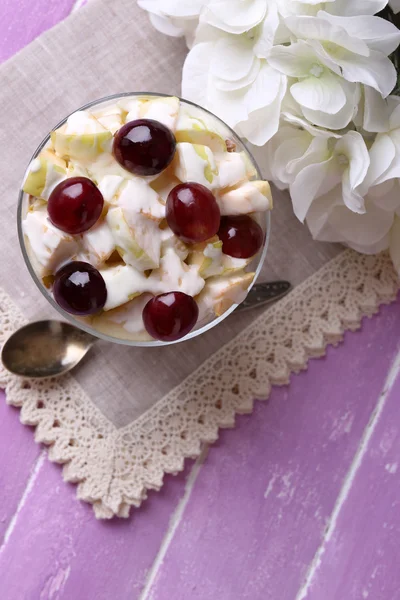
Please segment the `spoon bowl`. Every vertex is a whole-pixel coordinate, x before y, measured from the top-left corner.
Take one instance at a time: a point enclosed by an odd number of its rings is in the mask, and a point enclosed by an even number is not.
[[[6,369],[14,374],[30,378],[42,378],[59,376],[69,371],[77,365],[89,350],[97,338],[79,329],[68,323],[54,320],[45,320],[28,324],[15,332],[7,341],[3,347],[1,357],[2,362]]]

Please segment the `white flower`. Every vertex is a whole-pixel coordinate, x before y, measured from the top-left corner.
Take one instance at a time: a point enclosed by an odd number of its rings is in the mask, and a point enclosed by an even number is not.
[[[335,129],[341,129],[347,126],[355,115],[360,97],[360,89],[358,85],[347,81],[340,75],[340,71],[332,62],[329,69],[327,58],[323,56],[306,41],[300,40],[290,46],[276,46],[272,48],[268,59],[270,64],[276,69],[291,78],[289,85],[290,94],[297,103],[303,115],[311,122],[323,127]]]
[[[354,213],[348,209],[341,200],[339,189],[335,188],[314,202],[307,215],[307,224],[314,238],[321,241],[330,241],[341,242],[358,251],[369,254],[374,254],[388,249],[390,245],[391,229],[394,223],[396,212],[400,205],[400,187],[397,181],[392,181],[390,189],[384,189],[379,186],[372,189],[364,199],[365,205],[365,212],[361,214]],[[383,192],[387,197],[387,209],[379,203],[379,199]]]
[[[400,32],[393,24],[375,15],[387,6],[388,0],[185,0],[138,0],[140,6],[148,11],[155,27],[167,35],[185,36],[190,50],[183,69],[182,86],[183,96],[210,109],[250,141],[265,148],[268,174],[278,187],[290,190],[295,215],[307,224],[315,239],[341,242],[361,252],[372,253],[389,248],[396,268],[400,270],[400,99],[390,96],[398,78],[389,57],[400,43]],[[400,0],[390,0],[389,5],[395,13],[400,12]]]
[[[288,17],[285,21],[286,25],[297,39],[304,40],[314,51],[316,64],[321,67],[325,67],[350,82],[359,82],[377,89],[384,97],[388,96],[396,83],[396,72],[393,65],[387,56],[400,43],[400,32],[391,24],[384,20],[377,17],[336,17],[320,11],[317,17]]]
[[[261,23],[264,19],[267,13],[267,4],[266,0],[212,0],[204,4],[204,9],[201,14],[200,20],[223,31],[234,34],[241,34],[247,32]]]
[[[138,0],[138,5],[143,9],[149,12],[149,17],[151,22],[155,28],[162,33],[174,37],[178,37],[185,36],[189,47],[192,44],[200,13],[207,0]]]
[[[262,24],[247,33],[234,35],[226,32],[219,32],[209,25],[201,24],[195,38],[199,40],[189,53],[185,62],[182,79],[182,92],[184,97],[205,106],[219,116],[242,135],[257,145],[263,145],[277,132],[279,125],[281,106],[286,91],[287,81],[285,75],[278,72],[269,65],[265,58],[273,43],[274,34],[279,23],[276,8],[272,5]]]

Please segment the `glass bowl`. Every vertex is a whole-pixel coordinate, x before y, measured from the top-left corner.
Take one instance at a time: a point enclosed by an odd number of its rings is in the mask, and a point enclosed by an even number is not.
[[[22,229],[22,222],[27,210],[29,197],[21,188],[19,194],[17,220],[19,241],[24,259],[29,272],[36,285],[47,300],[57,311],[62,317],[80,329],[96,337],[106,341],[132,346],[145,347],[154,347],[178,343],[195,337],[209,330],[219,324],[237,308],[238,304],[234,304],[220,316],[213,319],[204,325],[194,329],[184,337],[178,340],[170,342],[164,342],[156,340],[136,340],[117,337],[101,332],[80,318],[66,312],[56,303],[50,291],[46,288],[41,279],[36,273],[31,263],[25,243],[25,239]],[[234,141],[239,151],[243,151],[247,154],[257,173],[256,179],[263,179],[259,168],[254,158],[237,134],[220,119],[210,112],[200,106],[180,98],[181,103],[192,107],[206,114],[217,122],[228,138]],[[257,219],[264,232],[265,239],[263,247],[248,266],[255,272],[255,276],[248,290],[253,286],[260,273],[267,252],[270,230],[270,215],[268,211]],[[151,92],[128,92],[107,96],[89,103],[73,111],[91,109],[102,104],[106,105],[125,97],[168,97],[168,94],[159,94]],[[44,139],[34,153],[30,162],[35,159],[50,139],[50,132]],[[68,115],[51,130],[62,127],[70,115]]]

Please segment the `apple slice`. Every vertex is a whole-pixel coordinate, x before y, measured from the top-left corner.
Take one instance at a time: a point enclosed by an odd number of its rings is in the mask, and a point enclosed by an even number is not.
[[[103,264],[111,255],[115,249],[115,241],[111,230],[106,220],[102,220],[82,235],[82,245],[88,256],[88,262],[92,264],[97,268]]]
[[[78,251],[78,244],[76,238],[60,230],[52,225],[47,215],[47,210],[38,210],[28,213],[22,224],[23,231],[27,245],[28,253],[35,270],[41,278],[55,273],[62,264],[75,256]]]
[[[191,252],[188,260],[188,264],[197,266],[199,270],[199,275],[205,279],[214,276],[219,275],[223,273],[223,264],[222,243],[216,235],[212,238],[204,242],[197,244],[191,245]]]
[[[45,148],[30,164],[26,173],[22,187],[25,193],[47,200],[55,186],[67,177],[67,171],[66,162],[57,156],[51,151]]]
[[[132,300],[108,313],[107,317],[110,322],[115,323],[123,327],[128,332],[131,334],[141,334],[140,337],[147,337],[143,321],[143,310],[146,305],[153,296],[147,293],[143,293]]]
[[[99,271],[105,282],[107,290],[107,300],[103,311],[108,311],[125,304],[131,300],[141,295],[146,289],[147,278],[141,273],[131,266],[127,265],[116,265],[118,266],[108,267]]]
[[[248,181],[241,184],[237,187],[226,191],[222,190],[217,196],[217,200],[220,210],[222,216],[229,215],[234,215],[247,214],[255,212],[262,212],[272,209],[273,203],[270,187],[268,181]]]
[[[89,174],[86,168],[78,161],[71,159],[68,161],[67,172],[67,177],[85,177],[90,178]]]
[[[183,142],[207,146],[215,153],[227,153],[227,148],[225,140],[223,136],[212,128],[201,118],[182,113],[180,114],[176,127],[175,135],[177,142]]]
[[[219,174],[219,184],[221,188],[233,187],[245,180],[251,179],[256,176],[257,172],[250,160],[245,152],[227,152],[217,157],[217,163]]]
[[[161,240],[160,231],[157,223],[147,218],[138,212],[118,206],[109,210],[106,219],[113,236],[116,249],[126,264],[131,266],[142,272],[149,269],[154,269],[158,267],[160,263],[160,256]]]
[[[148,279],[148,291],[154,294],[165,293],[171,291],[180,291],[189,295],[194,296],[200,293],[204,286],[204,280],[199,274],[197,266],[190,266],[183,262],[178,254],[173,248],[169,247],[165,251],[160,261],[160,267],[152,272]]]
[[[60,156],[64,158],[71,158],[88,162],[102,153],[111,150],[112,133],[105,128],[94,116],[85,111],[78,111],[70,116],[65,124],[55,131],[51,132],[51,139],[54,150]]]
[[[167,201],[170,191],[182,182],[174,176],[173,171],[170,167],[162,172],[159,176],[150,183],[150,187],[158,194],[165,204]]]
[[[128,180],[120,190],[117,205],[127,210],[139,213],[158,224],[161,220],[165,218],[165,204],[157,193],[147,182],[140,178],[133,178],[132,180]]]
[[[176,154],[173,163],[175,167],[175,174],[181,182],[194,182],[199,183],[211,190],[219,186],[218,171],[213,153],[207,146],[188,143],[177,143],[176,150]]]
[[[204,289],[196,299],[199,306],[199,322],[215,316],[220,316],[228,310],[232,305],[241,303],[247,296],[248,289],[254,278],[255,273],[248,273],[242,272],[235,275],[214,277],[207,280]]]
[[[106,108],[99,112],[94,113],[93,117],[94,116],[99,122],[102,126],[113,134],[120,129],[123,124],[124,112],[121,107],[117,105],[113,105],[107,108]]]
[[[139,118],[143,118],[156,120],[162,123],[172,131],[175,131],[180,105],[180,100],[176,97],[157,97],[142,104],[139,108]]]
[[[183,241],[179,239],[167,225],[166,221],[163,221],[159,226],[161,234],[161,256],[164,256],[167,248],[172,248],[183,262],[188,256],[189,252],[189,248]]]
[[[116,204],[118,200],[120,192],[124,183],[127,182],[125,178],[118,175],[106,175],[102,177],[98,183],[98,187],[103,196],[105,202],[109,204]]]
[[[97,185],[106,176],[118,176],[125,180],[135,179],[135,177],[123,168],[115,159],[113,155],[107,152],[104,152],[91,160],[87,165],[87,169],[90,177]]]
[[[117,105],[122,111],[123,115],[125,115],[124,122],[126,123],[136,119],[140,118],[140,109],[143,104],[147,102],[146,98],[142,98],[129,96],[118,100]]]

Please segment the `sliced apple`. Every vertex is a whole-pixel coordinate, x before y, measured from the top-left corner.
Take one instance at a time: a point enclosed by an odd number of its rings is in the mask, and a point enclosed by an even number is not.
[[[167,202],[168,196],[171,190],[182,182],[174,176],[172,168],[167,168],[155,179],[150,183],[150,187],[156,192],[165,204]]]
[[[28,213],[22,224],[23,231],[27,245],[28,253],[35,270],[41,278],[55,273],[62,264],[75,256],[78,251],[78,246],[77,239],[63,232],[52,225],[47,216],[47,210],[38,210]]]
[[[95,224],[89,231],[82,234],[82,244],[84,249],[88,255],[88,261],[97,268],[107,261],[114,251],[115,249],[115,241],[110,227],[105,219]]]
[[[71,159],[68,161],[67,172],[67,176],[70,177],[86,177],[90,178],[89,174],[86,168],[78,161]]]
[[[163,256],[168,248],[172,248],[183,262],[188,257],[189,251],[189,247],[173,233],[173,232],[167,225],[165,220],[159,226],[161,233],[161,256]]]
[[[57,156],[51,151],[45,148],[30,164],[24,179],[23,185],[23,189],[27,194],[47,200],[55,186],[67,177],[67,171],[66,162]]]
[[[245,152],[235,153],[237,152],[227,152],[217,157],[217,163],[219,174],[219,184],[221,188],[233,187],[244,180],[250,179],[256,176],[256,170]]]
[[[156,222],[151,221],[139,213],[127,210],[121,207],[109,209],[106,220],[112,232],[116,249],[126,264],[131,266],[142,272],[149,269],[154,269],[158,267],[160,263],[160,256],[161,240],[160,231]]]
[[[262,212],[272,209],[273,202],[269,183],[265,181],[248,181],[235,188],[220,192],[217,197],[217,201],[220,207],[221,215],[233,215],[248,214],[254,212]]]
[[[94,114],[95,117],[103,127],[109,131],[113,134],[120,129],[123,124],[124,112],[121,107],[117,105],[113,105],[107,108],[106,108],[101,111]]]
[[[171,130],[175,131],[180,105],[180,100],[176,97],[156,97],[158,98],[151,99],[144,103],[139,108],[139,114],[140,118],[153,119],[159,121]]]
[[[139,178],[126,181],[125,185],[121,188],[117,202],[117,205],[129,211],[135,211],[139,213],[158,224],[165,216],[165,204],[157,193],[147,182]]]
[[[148,293],[143,293],[125,304],[107,314],[108,320],[112,322],[120,325],[128,332],[132,334],[145,334],[145,329],[143,321],[143,310],[146,305],[153,296]]]
[[[174,249],[170,247],[166,249],[160,261],[160,267],[152,272],[148,279],[148,291],[154,294],[165,293],[171,291],[180,291],[189,295],[194,296],[200,293],[204,286],[204,279],[199,275],[197,266],[190,266],[183,262],[180,257]]]
[[[254,278],[255,273],[246,273],[242,272],[235,275],[214,277],[207,280],[203,291],[196,299],[199,306],[199,322],[206,320],[213,316],[220,316],[226,312],[232,305],[241,303],[246,297],[248,289]]]
[[[227,148],[225,140],[223,136],[212,128],[201,118],[182,113],[179,117],[176,127],[175,136],[177,141],[207,146],[215,153],[227,153]]]
[[[175,170],[175,174],[181,182],[194,182],[199,183],[212,190],[219,186],[218,171],[213,153],[208,146],[187,143],[183,143],[178,143],[176,147],[176,154],[174,160]]]
[[[60,156],[64,158],[71,158],[88,162],[100,154],[111,149],[112,133],[105,128],[94,116],[85,111],[78,111],[70,116],[65,124],[51,133],[51,139],[54,150]]]
[[[87,163],[87,168],[90,177],[97,185],[106,176],[118,176],[125,180],[135,179],[135,176],[130,173],[119,164],[111,153],[105,152],[92,159],[91,161]]]
[[[107,290],[107,300],[103,311],[108,311],[125,304],[131,300],[141,295],[145,291],[147,278],[144,275],[131,266],[127,265],[119,265],[99,270],[105,282]]]
[[[242,271],[250,264],[254,257],[251,257],[247,259],[235,258],[225,254],[223,254],[222,258],[223,274],[226,275],[230,274],[236,271]]]
[[[119,195],[123,185],[127,181],[119,175],[106,175],[102,177],[98,183],[98,187],[102,194],[105,202],[109,204],[114,204],[118,201]]]
[[[147,102],[147,98],[143,98],[128,96],[118,100],[117,105],[122,111],[125,116],[124,121],[126,123],[140,118],[140,112],[141,106]]]
[[[200,276],[206,279],[210,277],[222,274],[223,270],[222,240],[221,242],[216,235],[212,238],[204,242],[197,244],[191,246],[191,252],[188,259],[188,264],[198,266]]]

